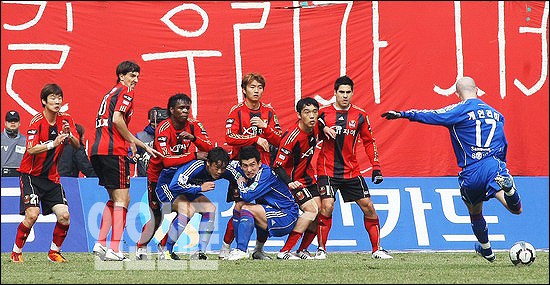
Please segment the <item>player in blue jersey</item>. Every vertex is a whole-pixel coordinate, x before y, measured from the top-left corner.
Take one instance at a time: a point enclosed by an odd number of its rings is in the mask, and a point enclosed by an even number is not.
[[[479,243],[475,247],[476,252],[492,263],[496,257],[493,252],[488,237],[488,227],[482,213],[483,202],[496,197],[513,215],[522,213],[521,201],[512,177],[506,165],[507,142],[504,131],[504,116],[492,107],[488,105],[477,97],[478,89],[473,79],[469,77],[464,77],[456,81],[456,93],[462,102],[436,110],[387,111],[381,115],[389,120],[401,118],[406,118],[411,121],[434,125],[441,125],[448,128],[458,165],[463,170],[458,174],[461,196],[469,211],[472,229]]]
[[[191,255],[190,259],[197,259],[204,260],[208,258],[205,252],[215,225],[216,206],[202,193],[215,190],[215,180],[224,178],[235,183],[239,182],[244,183],[244,178],[237,172],[232,167],[228,167],[229,161],[229,155],[222,147],[216,147],[208,152],[206,162],[202,160],[194,160],[178,167],[173,167],[162,169],[155,192],[160,202],[163,203],[163,211],[167,205],[171,211],[176,211],[177,215],[170,225],[169,230],[166,236],[167,240],[165,248],[159,248],[159,259],[180,259],[173,251],[174,245],[184,230],[189,221],[195,213],[201,213],[201,220],[199,224],[199,242],[198,251]]]
[[[261,157],[260,153],[255,146],[248,146],[241,148],[238,157],[240,165],[235,169],[246,178],[246,185],[239,184],[239,192],[240,196],[245,202],[238,214],[239,220],[234,229],[237,243],[237,248],[233,249],[227,258],[229,260],[249,259],[247,248],[250,238],[255,226],[267,231],[270,236],[275,236],[279,237],[289,234],[293,229],[299,216],[299,207],[288,187],[271,169],[268,165],[261,163]]]

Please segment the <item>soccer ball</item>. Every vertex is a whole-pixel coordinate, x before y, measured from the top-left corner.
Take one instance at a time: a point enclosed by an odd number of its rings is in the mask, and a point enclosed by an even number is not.
[[[512,263],[517,266],[526,265],[526,266],[530,265],[535,261],[536,257],[536,251],[534,247],[530,243],[523,241],[518,241],[510,248],[509,253],[509,257]]]

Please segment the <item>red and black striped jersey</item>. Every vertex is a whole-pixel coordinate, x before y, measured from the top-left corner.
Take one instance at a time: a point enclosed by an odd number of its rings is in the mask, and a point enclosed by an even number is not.
[[[360,136],[367,155],[374,170],[380,170],[380,165],[377,148],[373,135],[368,116],[365,111],[352,104],[348,110],[337,110],[332,104],[319,109],[319,125],[321,131],[324,126],[328,126],[336,131],[336,139],[324,139],[322,144],[317,163],[317,175],[348,179],[360,176],[360,168],[355,151],[357,141]]]
[[[162,169],[187,163],[195,158],[194,149],[191,149],[191,143],[200,151],[209,151],[214,147],[208,136],[205,128],[200,122],[194,119],[189,119],[182,129],[176,130],[172,124],[172,120],[169,118],[159,123],[155,131],[155,138],[153,142],[153,148],[162,153],[166,157],[151,157],[147,169],[147,173],[148,181],[153,182],[157,182]],[[184,131],[190,133],[196,138],[193,140],[185,139],[177,137]]]
[[[316,126],[311,133],[307,133],[299,128],[298,123],[293,128],[288,130],[283,134],[275,160],[273,167],[282,167],[288,175],[292,181],[298,181],[306,187],[316,184],[316,179],[314,175],[314,170],[311,164],[315,149],[317,140],[317,130]]]
[[[27,133],[26,148],[27,150],[37,145],[42,144],[46,144],[54,140],[61,132],[65,122],[69,124],[72,135],[79,139],[73,119],[68,113],[57,113],[54,125],[50,125],[42,112],[35,115],[31,121]],[[50,150],[38,154],[30,155],[28,151],[24,153],[18,172],[25,173],[34,176],[45,176],[53,182],[58,183],[60,178],[57,167],[58,159],[68,141],[67,139],[62,144]]]
[[[232,147],[231,158],[236,160],[241,147],[255,145],[259,137],[265,138],[272,146],[277,147],[281,141],[282,131],[278,119],[273,108],[270,104],[261,103],[260,108],[256,110],[249,109],[244,102],[242,102],[232,107],[226,121],[226,129],[225,140],[228,145]],[[253,117],[260,117],[268,125],[264,130],[255,126],[251,126],[250,121]],[[271,164],[270,157],[270,153],[263,150],[263,148],[257,145],[257,149],[260,151],[262,163],[269,165]]]
[[[96,126],[95,139],[92,147],[90,156],[97,155],[113,155],[124,156],[128,155],[128,145],[126,141],[119,132],[113,123],[113,116],[116,111],[120,112],[124,114],[124,120],[128,127],[133,112],[134,96],[134,91],[129,91],[127,87],[119,83],[106,95],[105,95],[101,103],[97,114],[95,128]]]

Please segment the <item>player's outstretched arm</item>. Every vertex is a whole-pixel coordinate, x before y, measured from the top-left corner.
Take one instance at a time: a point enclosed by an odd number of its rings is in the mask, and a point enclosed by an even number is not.
[[[391,120],[395,119],[402,118],[401,112],[392,110],[391,111],[383,112],[385,113],[381,114],[381,117],[388,119],[386,120]]]

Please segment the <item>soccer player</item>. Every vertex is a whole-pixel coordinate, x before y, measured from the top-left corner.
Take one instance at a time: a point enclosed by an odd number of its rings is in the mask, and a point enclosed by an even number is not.
[[[478,89],[472,77],[464,77],[457,80],[456,85],[456,93],[461,102],[436,110],[387,111],[381,115],[387,119],[407,118],[411,121],[434,125],[440,125],[449,129],[451,141],[458,165],[462,170],[458,175],[461,197],[468,209],[470,217],[472,230],[479,243],[475,247],[476,252],[492,263],[497,258],[492,250],[488,236],[488,227],[482,212],[483,202],[495,198],[501,202],[511,213],[519,215],[522,211],[521,200],[512,177],[506,166],[506,157],[508,144],[504,132],[504,116],[499,112],[478,98],[477,93]]]
[[[378,152],[368,116],[365,111],[351,103],[354,93],[354,81],[346,75],[340,77],[335,81],[334,88],[335,103],[322,107],[319,112],[319,125],[325,136],[320,152],[317,165],[318,182],[319,190],[322,200],[322,206],[318,218],[318,235],[319,245],[315,259],[326,259],[326,243],[332,224],[332,214],[334,206],[336,191],[340,190],[344,202],[355,201],[364,214],[364,226],[369,236],[372,247],[372,257],[387,259],[392,258],[385,250],[380,247],[380,230],[379,219],[371,199],[368,187],[360,172],[359,163],[357,159],[355,149],[358,139],[361,138],[363,146],[372,166],[372,182],[377,185],[384,180],[381,172]]]
[[[116,68],[117,83],[103,98],[96,117],[96,130],[94,143],[91,149],[91,163],[99,179],[99,185],[104,186],[110,195],[103,212],[98,239],[93,248],[93,252],[103,260],[121,261],[127,259],[119,249],[121,239],[126,222],[126,216],[130,198],[129,192],[130,184],[130,173],[127,143],[129,143],[134,155],[136,151],[136,145],[141,147],[153,157],[161,154],[135,137],[127,128],[133,113],[134,101],[134,88],[138,82],[140,67],[136,63],[129,61],[123,61]],[[112,226],[112,233],[109,248],[106,247],[106,238]]]
[[[228,145],[232,147],[231,159],[236,159],[241,147],[252,145],[256,146],[260,153],[262,163],[270,165],[276,152],[276,148],[279,144],[282,136],[282,131],[275,111],[271,105],[261,102],[266,82],[262,75],[255,73],[249,73],[243,77],[241,84],[242,92],[244,96],[244,102],[239,103],[231,108],[226,123],[226,131],[225,140]],[[238,221],[238,217],[234,216],[228,222],[220,254],[221,260],[229,253],[230,245],[234,238],[234,221]],[[252,255],[254,259],[270,259],[263,251],[263,246],[268,236],[267,232],[258,229],[256,247]],[[234,210],[234,215],[238,212],[243,203],[240,199],[235,187],[229,187],[227,202],[231,202],[235,201]]]
[[[317,141],[317,129],[316,123],[318,119],[319,104],[315,99],[307,97],[299,100],[296,105],[296,109],[298,121],[293,128],[287,130],[284,134],[281,140],[273,167],[273,171],[287,184],[291,191],[302,212],[298,219],[296,225],[288,237],[286,242],[277,255],[277,259],[313,259],[307,249],[316,235],[316,229],[317,225],[316,220],[319,209],[321,206],[321,199],[317,186],[313,168],[311,164]],[[304,235],[302,242],[296,254],[291,253],[292,248],[294,247],[302,235]]]
[[[247,180],[246,184],[239,184],[239,194],[245,203],[238,214],[239,220],[235,228],[237,243],[237,248],[233,249],[227,258],[229,260],[249,259],[249,254],[247,248],[254,227],[263,229],[269,233],[269,236],[283,236],[289,234],[295,226],[297,221],[299,208],[294,199],[288,187],[271,169],[268,165],[262,163],[260,153],[255,146],[242,147],[239,153],[239,159],[240,165],[236,168]]]
[[[202,123],[192,118],[188,118],[192,102],[188,95],[181,93],[177,93],[168,99],[167,107],[168,119],[159,122],[155,131],[155,137],[153,143],[154,149],[158,150],[165,156],[150,159],[147,169],[148,193],[149,206],[151,215],[151,219],[143,226],[141,237],[137,243],[136,260],[143,260],[147,259],[147,246],[154,234],[161,224],[163,215],[160,207],[160,203],[155,192],[159,176],[162,169],[182,165],[195,159],[206,159],[206,152],[211,150],[213,146]],[[161,241],[160,247],[165,246],[166,238]],[[196,152],[192,152],[192,144],[199,150]]]
[[[171,209],[177,212],[177,216],[171,223],[167,236],[166,248],[162,248],[158,259],[180,259],[173,251],[174,246],[189,221],[196,212],[201,214],[201,220],[199,226],[199,242],[198,251],[189,257],[192,260],[207,260],[205,252],[215,225],[216,206],[202,193],[215,190],[215,180],[223,178],[236,183],[240,175],[233,168],[228,167],[229,161],[229,155],[222,147],[214,147],[207,155],[206,162],[202,160],[194,160],[179,167],[166,168],[161,171],[155,191],[159,201],[164,204],[170,205]],[[244,183],[244,180],[241,176],[241,182]]]
[[[58,158],[67,143],[77,149],[80,147],[78,134],[72,117],[67,113],[59,112],[63,102],[63,90],[56,84],[46,84],[41,91],[40,98],[44,110],[33,117],[28,128],[26,148],[21,164],[18,170],[21,174],[20,178],[21,196],[21,210],[20,214],[25,216],[23,220],[18,226],[15,241],[10,260],[14,262],[23,262],[22,249],[33,226],[36,222],[40,213],[40,204],[43,216],[54,213],[57,219],[53,232],[53,238],[48,255],[48,259],[53,262],[68,262],[60,253],[62,244],[67,234],[70,223],[70,215],[64,190],[60,182],[60,178],[57,168]]]

